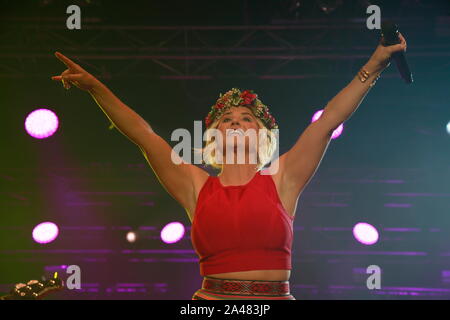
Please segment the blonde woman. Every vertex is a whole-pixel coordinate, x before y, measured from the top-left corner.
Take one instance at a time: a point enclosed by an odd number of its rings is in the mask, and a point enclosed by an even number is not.
[[[211,176],[201,168],[183,161],[178,165],[172,158],[172,148],[151,127],[144,119],[123,103],[102,83],[78,65],[60,53],[54,55],[68,67],[61,75],[52,77],[68,89],[73,85],[90,93],[97,103],[117,129],[138,146],[159,180],[169,194],[184,207],[192,224],[191,233],[193,246],[199,256],[200,274],[204,277],[201,288],[192,295],[193,300],[254,299],[295,300],[289,289],[294,216],[299,197],[316,171],[330,142],[332,132],[353,114],[382,72],[389,64],[390,57],[394,52],[406,50],[406,41],[400,33],[401,44],[384,46],[380,43],[370,58],[348,85],[329,101],[320,119],[310,124],[300,136],[293,147],[270,163],[270,168],[262,169],[272,157],[277,142],[273,130],[279,127],[267,108],[252,91],[234,88],[220,96],[205,119],[206,128],[221,133],[207,141],[205,148],[212,152],[205,152],[205,162],[221,170],[217,176]],[[252,131],[258,133],[256,142],[244,134]],[[244,150],[244,161],[236,161],[239,157],[239,150]]]

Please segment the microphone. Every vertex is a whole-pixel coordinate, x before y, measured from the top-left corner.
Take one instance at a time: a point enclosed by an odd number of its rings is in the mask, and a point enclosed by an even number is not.
[[[398,44],[401,42],[399,38],[398,31],[398,26],[390,21],[382,22],[381,29],[381,34],[384,38],[384,46],[388,46]],[[396,63],[398,71],[405,82],[409,84],[413,82],[413,78],[407,62],[405,56],[404,51],[397,51],[392,54],[392,57]]]

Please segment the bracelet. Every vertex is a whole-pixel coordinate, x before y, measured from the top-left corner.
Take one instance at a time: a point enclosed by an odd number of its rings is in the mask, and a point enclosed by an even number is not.
[[[359,79],[362,83],[365,83],[368,79],[370,77],[370,73],[364,69],[362,68],[361,68],[358,73]],[[380,72],[375,79],[372,82],[369,86],[371,87],[375,85],[376,81],[380,78],[381,74]]]

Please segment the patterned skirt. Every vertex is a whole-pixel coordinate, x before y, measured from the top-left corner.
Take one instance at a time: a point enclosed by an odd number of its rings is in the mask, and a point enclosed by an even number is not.
[[[196,291],[192,296],[192,300],[297,300],[290,294],[289,281],[271,281],[249,280],[221,279],[209,277],[204,277],[202,284],[202,288]]]

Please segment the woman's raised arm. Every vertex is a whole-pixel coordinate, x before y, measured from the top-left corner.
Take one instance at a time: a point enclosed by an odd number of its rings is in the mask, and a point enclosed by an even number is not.
[[[146,121],[114,95],[105,85],[77,64],[57,51],[54,55],[68,67],[60,76],[53,76],[51,80],[60,81],[67,90],[73,85],[85,91],[89,92],[100,108],[118,130],[136,144],[140,146],[142,137],[142,131],[150,127]]]
[[[138,146],[160,181],[168,192],[187,210],[191,220],[196,202],[196,186],[209,175],[208,173],[192,164],[182,163],[177,165],[173,162],[171,157],[172,149],[168,143],[155,133],[149,124],[133,110],[127,106],[118,98],[101,82],[77,64],[65,56],[56,51],[55,56],[66,65],[67,69],[61,75],[52,77],[52,80],[61,81],[64,87],[68,89],[73,85],[85,91],[89,92],[100,108],[118,130]]]
[[[407,46],[405,38],[399,33],[401,43],[396,45],[384,46],[382,39],[367,63],[363,68],[370,74],[364,83],[359,79],[359,75],[354,77],[351,82],[334,97],[328,103],[319,119],[308,126],[291,149],[280,157],[280,171],[284,184],[289,186],[289,188],[301,192],[310,181],[317,170],[331,140],[333,131],[342,123],[349,119],[359,106],[365,97],[371,87],[372,83],[383,70],[390,64],[389,60],[394,52],[405,51]]]

